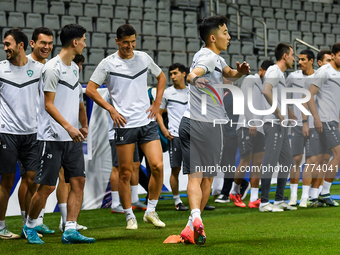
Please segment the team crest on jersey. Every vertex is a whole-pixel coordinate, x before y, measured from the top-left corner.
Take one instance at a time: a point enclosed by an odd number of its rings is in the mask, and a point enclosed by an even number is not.
[[[28,70],[27,73],[27,74],[30,78],[31,76],[32,78],[33,72],[32,70]]]
[[[73,70],[74,73],[77,78],[77,74],[76,70]]]

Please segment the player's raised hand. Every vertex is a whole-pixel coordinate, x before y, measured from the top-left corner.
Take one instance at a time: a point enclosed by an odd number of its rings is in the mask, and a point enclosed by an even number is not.
[[[250,72],[250,68],[249,64],[244,61],[241,65],[237,60],[236,64],[237,66],[237,70],[238,72],[243,74],[244,75],[249,74]]]

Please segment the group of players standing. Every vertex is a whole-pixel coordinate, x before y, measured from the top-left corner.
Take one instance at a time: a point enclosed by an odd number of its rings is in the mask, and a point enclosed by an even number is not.
[[[165,90],[166,78],[163,72],[146,53],[134,50],[136,43],[136,30],[129,24],[120,26],[117,30],[118,51],[104,59],[98,64],[87,85],[86,94],[101,107],[108,111],[112,120],[110,137],[113,155],[113,166],[119,171],[118,188],[121,205],[126,216],[127,229],[134,230],[139,228],[132,209],[137,200],[135,194],[131,194],[131,184],[136,185],[132,174],[136,171],[134,154],[137,142],[152,170],[148,188],[148,201],[143,221],[158,227],[166,227],[155,211],[163,182],[163,166],[162,149],[155,119],[157,119],[163,133],[170,141],[170,160],[173,173],[171,185],[175,193],[175,204],[184,208],[178,194],[178,175],[183,157],[183,173],[189,175],[187,191],[191,211],[188,222],[180,235],[186,243],[204,244],[206,240],[201,214],[210,196],[211,185],[216,172],[196,171],[220,163],[223,156],[223,148],[229,143],[224,137],[225,124],[216,124],[215,120],[228,119],[222,100],[224,93],[223,87],[215,85],[226,83],[224,78],[233,81],[249,73],[251,69],[247,63],[237,63],[237,69],[231,69],[219,55],[222,50],[226,50],[230,40],[225,17],[216,16],[203,19],[200,28],[200,37],[206,44],[194,57],[187,79],[189,89],[184,86],[185,73],[180,65],[173,65],[169,72],[174,86]],[[83,236],[77,230],[77,220],[81,206],[85,181],[84,160],[81,141],[87,137],[87,118],[84,109],[81,89],[79,85],[79,68],[72,60],[86,47],[85,28],[75,24],[63,26],[60,35],[62,48],[59,54],[44,65],[37,59],[31,59],[25,56],[28,40],[20,29],[12,29],[5,33],[4,45],[8,60],[0,62],[0,97],[1,101],[0,152],[0,235],[10,238],[15,235],[7,230],[4,220],[10,191],[14,183],[15,167],[19,159],[27,175],[26,220],[21,234],[31,243],[40,244],[44,243],[38,235],[37,220],[49,196],[55,188],[60,169],[64,169],[65,181],[70,183],[67,205],[67,218],[62,239],[62,243],[93,243],[95,239]],[[275,166],[279,163],[290,168],[294,163],[298,168],[303,150],[298,142],[292,142],[294,148],[299,148],[293,156],[289,142],[288,128],[280,124],[287,118],[280,112],[282,88],[288,85],[307,87],[313,96],[307,104],[315,120],[302,114],[299,122],[298,113],[287,108],[290,118],[297,119],[298,125],[292,132],[292,137],[301,139],[302,131],[308,162],[317,164],[325,160],[323,154],[330,148],[334,156],[327,168],[334,169],[338,166],[340,154],[339,107],[335,97],[339,92],[340,44],[335,44],[332,49],[330,63],[316,71],[312,82],[297,83],[293,75],[286,82],[283,72],[292,67],[294,60],[293,50],[289,45],[280,44],[275,48],[276,65],[265,60],[256,76],[247,76],[241,87],[242,91],[253,90],[252,99],[257,109],[270,109],[274,100],[273,87],[277,90],[277,108],[263,118],[263,128],[257,128],[248,121],[257,118],[248,109],[238,122],[237,134],[241,157],[241,163],[238,169],[251,164],[260,166],[265,155],[263,166]],[[271,212],[296,209],[293,205],[295,193],[292,193],[291,205],[285,203],[283,195],[289,171],[279,171],[274,205],[269,202],[270,183],[273,171],[263,171],[261,175],[261,200],[253,194],[249,206],[264,212]],[[329,191],[335,173],[327,170],[320,199],[331,205],[338,205],[330,198]],[[299,55],[302,72],[296,80],[312,74],[310,53],[306,50]],[[243,207],[239,191],[243,176],[238,170],[229,198]],[[151,106],[147,90],[147,71],[157,78],[157,90],[154,102]],[[252,192],[258,193],[259,173],[251,174]],[[103,99],[97,90],[105,82],[108,88],[109,100]],[[168,130],[162,123],[161,115],[166,107],[169,114],[170,124]],[[45,59],[52,50],[47,47],[40,47]],[[325,142],[323,150],[317,150],[319,141]],[[312,185],[310,203],[314,203],[314,190]],[[203,102],[207,111],[202,112]],[[119,202],[113,209],[118,210]],[[249,125],[241,126],[241,121]],[[42,44],[49,45],[46,39]],[[78,121],[82,125],[78,130]]]

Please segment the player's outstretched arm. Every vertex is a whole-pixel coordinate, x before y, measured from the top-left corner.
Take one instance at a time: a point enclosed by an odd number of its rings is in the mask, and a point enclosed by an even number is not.
[[[81,140],[85,140],[84,136],[83,136],[79,130],[66,121],[54,105],[55,92],[48,92],[44,91],[45,99],[45,109],[55,121],[56,121],[67,131],[74,142],[81,142]]]
[[[89,97],[96,103],[101,107],[108,111],[109,111],[110,115],[113,120],[116,127],[124,126],[127,122],[125,118],[118,113],[114,107],[101,97],[101,96],[97,90],[97,88],[100,86],[92,81],[89,81],[89,82],[86,89],[86,95]]]
[[[250,67],[248,63],[244,62],[241,65],[238,61],[236,64],[237,65],[237,69],[232,69],[228,66],[226,66],[223,70],[223,75],[225,78],[229,78],[235,80],[236,80],[244,75],[246,75],[250,73]]]
[[[162,99],[165,88],[166,82],[166,77],[164,73],[162,71],[159,76],[155,78],[158,80],[158,83],[156,87],[157,88],[156,92],[157,91],[156,97],[154,102],[147,111],[148,112],[150,112],[148,118],[152,119],[157,117],[155,116],[157,116]]]

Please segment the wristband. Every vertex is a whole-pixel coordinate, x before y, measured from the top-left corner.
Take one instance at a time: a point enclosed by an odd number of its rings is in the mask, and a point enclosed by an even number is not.
[[[200,78],[199,76],[195,76],[197,77],[193,78],[192,82],[194,83],[191,85],[195,85],[196,80]]]
[[[308,122],[308,120],[302,120],[302,123],[304,123]]]

